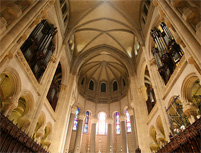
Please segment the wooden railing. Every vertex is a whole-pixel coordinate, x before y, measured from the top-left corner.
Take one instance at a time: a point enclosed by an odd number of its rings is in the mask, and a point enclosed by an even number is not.
[[[178,152],[185,153],[200,153],[201,151],[201,118],[197,120],[191,125],[177,135],[172,138],[171,141],[158,151],[157,153],[171,153],[175,152],[180,153]]]
[[[42,146],[38,144],[31,138],[25,133],[15,125],[6,117],[4,116],[0,113],[0,151],[1,153],[10,152],[16,153],[17,152],[33,152],[48,153]]]

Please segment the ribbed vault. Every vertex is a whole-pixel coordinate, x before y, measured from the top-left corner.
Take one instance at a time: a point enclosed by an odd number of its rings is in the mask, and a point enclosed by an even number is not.
[[[132,0],[126,1],[118,1],[114,0],[102,1],[103,0],[91,1],[81,0],[79,1],[69,1],[70,5],[70,16],[68,40],[73,57],[71,70],[75,73],[79,74],[79,82],[84,76],[86,79],[87,84],[90,80],[94,80],[96,84],[95,92],[99,92],[99,84],[103,81],[111,86],[113,81],[116,80],[118,83],[119,87],[122,87],[122,79],[128,84],[127,77],[134,72],[128,66],[133,64],[132,60],[134,52],[134,44],[136,41],[136,39],[141,41],[141,32],[139,18],[141,1]],[[108,91],[112,91],[111,87]],[[117,97],[122,97],[121,94]],[[88,84],[84,86],[87,88]],[[93,100],[98,98],[94,97]],[[112,98],[110,97],[108,100]]]

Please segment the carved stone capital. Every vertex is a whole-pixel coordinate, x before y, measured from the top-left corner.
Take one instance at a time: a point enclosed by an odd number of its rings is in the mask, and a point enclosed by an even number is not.
[[[148,99],[147,92],[146,93],[147,88],[144,86],[142,86],[142,87],[138,89],[139,93],[144,97],[145,101]]]
[[[60,91],[64,91],[65,90],[67,86],[63,84],[61,84],[60,87]]]
[[[76,106],[72,106],[71,111],[72,114],[75,114],[77,110],[77,107]]]
[[[55,63],[56,62],[56,58],[55,55],[51,55],[50,60],[51,62]]]
[[[130,116],[134,115],[134,113],[133,109],[128,109],[128,112]]]
[[[156,64],[156,62],[155,58],[151,58],[153,59],[149,60],[149,64],[152,66]]]

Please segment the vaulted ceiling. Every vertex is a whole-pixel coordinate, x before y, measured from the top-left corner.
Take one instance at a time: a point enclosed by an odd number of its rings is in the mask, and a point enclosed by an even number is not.
[[[82,0],[80,1],[70,1],[70,19],[69,28],[72,28],[72,35],[74,35],[75,49],[76,53],[81,53],[90,49],[97,46],[106,45],[111,46],[117,49],[130,56],[133,49],[134,42],[136,35],[140,40],[140,24],[139,20],[140,8],[141,1],[137,0],[119,1],[98,1],[92,0],[90,1]]]
[[[105,80],[109,82],[115,79],[117,80],[128,75],[128,66],[125,61],[132,61],[133,52],[134,48],[134,44],[136,40],[141,41],[140,9],[142,1],[140,0],[81,0],[77,1],[71,0],[73,1],[69,1],[70,11],[70,21],[68,25],[68,28],[70,32],[70,38],[74,43],[73,54],[74,62],[78,61],[81,56],[87,56],[91,55],[91,58],[85,59],[79,62],[79,64],[77,72],[82,76],[84,75],[88,78],[93,78],[97,82]],[[99,52],[95,54],[95,50],[99,50]],[[109,52],[112,48],[113,52]],[[117,53],[119,55],[113,55]]]

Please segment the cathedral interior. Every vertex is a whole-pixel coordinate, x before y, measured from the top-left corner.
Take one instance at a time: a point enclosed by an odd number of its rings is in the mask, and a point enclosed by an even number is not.
[[[201,152],[201,65],[201,0],[195,0],[8,0],[0,0],[0,152],[80,153],[136,153]]]

